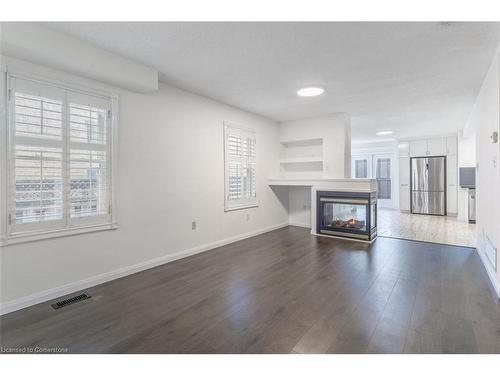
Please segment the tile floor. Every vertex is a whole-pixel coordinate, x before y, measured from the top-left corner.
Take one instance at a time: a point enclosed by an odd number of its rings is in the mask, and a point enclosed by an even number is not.
[[[466,222],[458,221],[456,217],[444,216],[420,215],[405,213],[396,210],[384,209],[378,209],[378,235],[381,236],[430,242],[461,246],[476,247],[475,232],[475,225]]]

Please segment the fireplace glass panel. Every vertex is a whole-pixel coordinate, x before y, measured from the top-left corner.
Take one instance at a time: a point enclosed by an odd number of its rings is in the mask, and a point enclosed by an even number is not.
[[[323,222],[325,226],[331,227],[336,229],[340,228],[354,230],[367,231],[366,222],[367,215],[366,211],[367,207],[363,204],[343,203],[336,203],[324,203],[323,210]]]

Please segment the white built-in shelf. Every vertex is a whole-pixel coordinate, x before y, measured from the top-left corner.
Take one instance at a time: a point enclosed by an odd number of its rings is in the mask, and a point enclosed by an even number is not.
[[[268,185],[273,186],[312,186],[320,184],[322,181],[322,179],[282,179],[276,178],[278,179],[268,179]]]
[[[310,138],[308,139],[299,139],[287,140],[283,140],[279,143],[287,147],[292,147],[313,146],[318,146],[323,144],[323,139],[321,138]]]
[[[280,170],[280,177],[291,178],[322,178],[324,168],[323,153],[323,138],[303,138],[301,139],[289,139],[281,140],[281,155],[279,160]]]
[[[292,158],[286,158],[280,159],[280,163],[283,164],[294,164],[315,163],[323,163],[323,159],[319,157],[296,157]]]

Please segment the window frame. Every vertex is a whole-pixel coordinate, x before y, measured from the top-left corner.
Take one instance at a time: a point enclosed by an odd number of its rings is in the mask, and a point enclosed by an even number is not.
[[[224,121],[223,126],[223,137],[224,177],[224,211],[226,212],[256,207],[259,205],[258,198],[258,181],[257,172],[258,168],[257,165],[258,155],[257,134],[255,130],[242,127],[230,122]],[[255,197],[251,198],[240,198],[236,200],[228,200],[229,192],[229,161],[231,158],[228,153],[228,137],[231,131],[240,132],[245,132],[253,136],[255,143],[255,157],[252,159],[255,166]]]
[[[375,166],[374,178],[377,182],[377,199],[381,201],[392,202],[394,197],[393,198],[394,180],[393,174],[394,164],[392,155],[377,154],[374,157],[374,168]],[[382,160],[388,161],[388,165],[387,163],[389,177],[378,177],[380,164],[378,163]],[[378,189],[379,185],[381,181],[385,182],[389,181],[389,197],[380,197],[381,189]]]
[[[368,178],[368,159],[364,158],[364,159],[359,158],[354,160],[354,174],[355,174],[354,178],[359,179],[364,179]],[[360,177],[357,175],[358,169],[358,164],[359,162],[363,162],[364,164],[364,176]]]
[[[351,174],[352,178],[357,179],[371,179],[373,159],[371,154],[357,154],[351,156]],[[356,162],[361,160],[366,161],[366,177],[356,177]]]
[[[0,156],[2,169],[6,172],[0,174],[0,187],[3,192],[0,207],[1,219],[0,247],[18,243],[113,229],[118,228],[116,205],[116,185],[118,125],[118,94],[108,92],[47,78],[2,66],[2,77],[5,81],[2,88],[4,112],[1,114],[4,126],[0,127],[1,136],[6,140]],[[32,82],[37,85],[43,85],[48,90],[57,90],[95,97],[109,102],[109,111],[107,128],[109,139],[106,143],[107,158],[107,186],[109,198],[109,207],[108,214],[81,218],[71,218],[63,213],[63,219],[29,224],[15,225],[15,213],[13,209],[12,195],[15,194],[15,182],[13,164],[15,160],[14,156],[16,143],[14,142],[15,130],[15,121],[12,109],[15,104],[15,94],[12,88],[12,79],[22,80]],[[62,141],[62,161],[63,207],[69,204],[67,200],[69,196],[64,189],[68,188],[70,167],[69,163],[70,151],[70,142],[68,124],[68,103],[66,99],[63,103]]]

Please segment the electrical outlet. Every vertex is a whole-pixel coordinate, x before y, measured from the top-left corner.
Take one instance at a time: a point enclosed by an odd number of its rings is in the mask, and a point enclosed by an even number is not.
[[[491,141],[491,143],[498,143],[498,133],[499,132],[495,131],[493,132],[492,133],[490,137]]]
[[[196,221],[192,221],[192,230],[196,230],[197,226],[197,222]]]
[[[250,215],[248,212],[246,215],[246,221],[249,221],[250,219]]]

